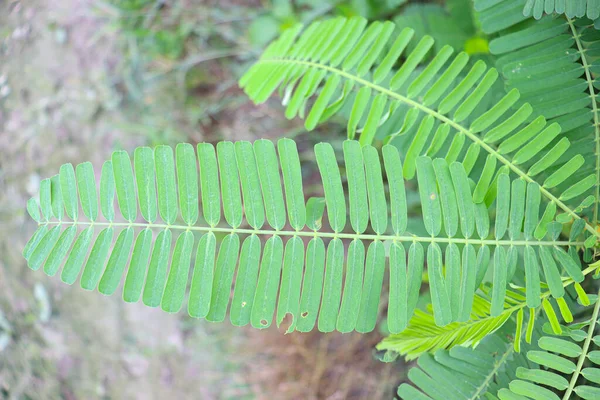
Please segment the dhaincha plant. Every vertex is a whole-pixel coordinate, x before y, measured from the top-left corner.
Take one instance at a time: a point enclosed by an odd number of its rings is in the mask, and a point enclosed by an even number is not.
[[[361,17],[325,19],[284,30],[240,80],[240,86],[256,104],[279,96],[288,118],[302,117],[309,131],[329,120],[346,121],[348,138],[337,152],[331,144],[321,142],[313,148],[324,196],[307,198],[297,145],[290,139],[208,143],[136,148],[132,155],[119,150],[96,172],[90,163],[63,165],[57,174],[41,182],[39,196],[29,201],[26,208],[40,226],[23,251],[29,266],[72,285],[79,277],[81,288],[112,295],[123,281],[123,299],[176,313],[185,306],[190,316],[218,322],[228,317],[233,325],[262,329],[287,320],[287,331],[368,332],[377,327],[381,307],[388,335],[377,347],[386,362],[401,356],[417,362],[397,391],[403,399],[600,399],[599,296],[597,252],[600,181],[600,117],[596,96],[596,74],[600,72],[600,34],[594,26],[600,11],[599,1],[475,0],[476,18],[480,36],[489,35],[489,67],[480,56],[436,44],[434,38],[388,21],[368,22]],[[418,217],[408,216],[415,204],[420,210]],[[426,307],[417,306],[423,296],[430,301]]]

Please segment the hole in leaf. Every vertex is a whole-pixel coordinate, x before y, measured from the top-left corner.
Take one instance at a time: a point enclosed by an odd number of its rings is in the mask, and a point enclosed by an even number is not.
[[[264,319],[263,319],[260,321],[261,325],[266,326],[268,323],[268,321]]]
[[[246,303],[245,301],[241,303],[241,307],[245,307],[247,305],[247,301]]]
[[[306,318],[308,316],[308,312],[306,311],[301,313],[301,317]]]
[[[289,312],[287,312],[284,317],[279,320],[278,323],[278,328],[279,328],[285,332],[286,334],[291,332],[295,330],[295,323],[294,319],[295,319],[293,314]]]

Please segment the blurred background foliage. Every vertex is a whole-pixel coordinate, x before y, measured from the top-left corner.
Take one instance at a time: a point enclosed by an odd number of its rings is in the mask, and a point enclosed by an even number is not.
[[[42,274],[30,274],[19,253],[35,228],[23,210],[27,198],[36,193],[40,180],[64,162],[78,163],[89,159],[97,166],[116,149],[132,150],[135,146],[191,142],[286,137],[296,138],[304,162],[313,160],[312,145],[325,139],[339,149],[345,137],[345,121],[335,120],[307,134],[301,120],[286,121],[276,99],[255,107],[237,86],[237,79],[259,55],[264,46],[288,27],[326,17],[362,15],[372,20],[393,20],[399,27],[412,26],[419,36],[432,35],[438,47],[447,44],[484,59],[489,58],[487,41],[476,24],[470,0],[424,1],[390,0],[63,0],[8,0],[0,3],[0,399],[263,399],[388,399],[406,378],[406,364],[381,364],[372,349],[385,333],[385,320],[379,331],[371,334],[283,334],[286,328],[258,331],[193,320],[184,313],[172,315],[137,304],[125,304],[116,295],[111,298],[72,289]],[[307,190],[318,181],[318,172],[310,161],[303,170]],[[413,205],[418,194],[408,193]]]

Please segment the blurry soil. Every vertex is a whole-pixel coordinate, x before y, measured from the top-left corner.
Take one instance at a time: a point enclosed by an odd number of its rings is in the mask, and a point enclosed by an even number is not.
[[[138,304],[125,304],[118,295],[108,297],[65,285],[40,271],[32,273],[22,258],[21,251],[36,227],[24,212],[26,200],[37,192],[40,180],[56,173],[61,163],[91,161],[98,167],[116,149],[132,150],[139,145],[155,144],[160,137],[149,137],[144,130],[122,128],[136,123],[137,110],[126,101],[113,75],[120,56],[119,43],[110,33],[103,32],[104,22],[94,10],[93,0],[42,0],[0,2],[0,335],[0,379],[0,399],[242,399],[390,399],[404,374],[398,365],[380,363],[373,358],[372,349],[380,338],[379,334],[284,334],[275,328],[264,331],[234,328],[228,323],[216,325],[191,319],[183,312],[173,315]],[[230,140],[276,137],[282,126],[293,130],[296,125],[282,121],[280,112],[267,106],[257,108],[244,101],[237,107],[216,113],[207,124],[196,126],[174,126],[179,135],[174,139],[192,142],[222,138]],[[210,88],[193,96],[225,96],[214,92],[218,88]],[[221,63],[204,63],[201,69],[222,69]],[[233,85],[234,96],[243,96]],[[218,71],[232,79],[228,71]]]

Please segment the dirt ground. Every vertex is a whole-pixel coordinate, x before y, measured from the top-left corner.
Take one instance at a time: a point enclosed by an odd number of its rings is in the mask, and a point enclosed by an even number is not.
[[[308,399],[389,399],[404,375],[398,365],[382,364],[371,355],[380,335],[300,334],[284,335],[275,328],[265,331],[234,328],[228,323],[216,325],[192,319],[183,312],[173,315],[138,304],[125,304],[118,295],[108,297],[62,284],[59,280],[28,269],[21,255],[22,249],[36,226],[25,213],[26,200],[38,191],[39,180],[56,173],[61,163],[91,161],[98,166],[116,149],[133,150],[136,146],[157,143],[162,139],[137,128],[136,110],[130,108],[113,74],[122,56],[115,36],[103,31],[105,22],[94,8],[92,0],[42,0],[0,1],[0,399],[227,399],[231,398]],[[279,111],[243,103],[224,118],[199,125],[176,125],[171,140],[202,141],[221,137],[231,140],[255,138],[261,131],[248,129],[248,118],[271,118]],[[274,137],[282,123],[276,122],[263,129],[262,135]],[[233,86],[224,93],[237,101],[243,95]],[[199,98],[215,96],[213,88],[193,94]],[[210,71],[212,64],[202,65]]]

